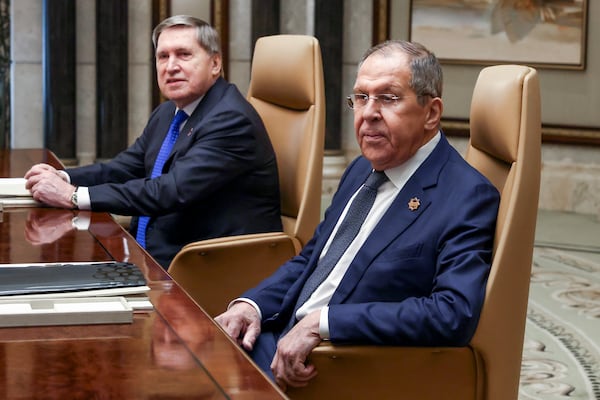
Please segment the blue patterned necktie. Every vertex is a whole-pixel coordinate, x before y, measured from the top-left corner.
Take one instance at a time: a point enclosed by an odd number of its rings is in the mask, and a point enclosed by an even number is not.
[[[308,299],[320,284],[326,279],[356,236],[374,203],[378,189],[388,179],[384,172],[380,171],[373,171],[368,178],[352,202],[332,241],[328,250],[319,261],[317,266],[305,283],[301,291],[289,323],[283,333],[287,332],[295,323],[295,315],[297,311]]]
[[[167,160],[178,137],[181,124],[188,116],[181,108],[175,115],[172,121],[167,134],[162,144],[157,157],[151,174],[151,178],[156,178],[162,174],[162,170],[166,161]],[[138,220],[138,228],[136,238],[137,242],[143,247],[146,248],[146,231],[149,220],[149,216],[140,216]]]

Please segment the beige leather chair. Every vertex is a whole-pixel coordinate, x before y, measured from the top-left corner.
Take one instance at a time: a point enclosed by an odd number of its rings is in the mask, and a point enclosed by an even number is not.
[[[537,71],[524,66],[506,65],[483,68],[479,76],[473,94],[470,116],[470,139],[466,159],[491,180],[501,193],[501,199],[494,245],[495,251],[481,318],[474,337],[468,346],[459,348],[350,346],[319,345],[312,353],[310,359],[317,367],[318,375],[306,388],[290,390],[288,394],[293,399],[328,399],[337,398],[368,399],[471,399],[506,400],[517,399],[538,200],[539,195],[541,144],[540,93]]]
[[[247,97],[262,117],[276,153],[279,172],[283,232],[235,236],[196,242],[186,246],[176,255],[167,272],[213,317],[225,310],[228,302],[272,273],[276,268],[298,253],[311,237],[320,219],[325,114],[324,89],[321,53],[319,43],[314,37],[299,35],[277,35],[257,39],[252,65],[250,85]]]

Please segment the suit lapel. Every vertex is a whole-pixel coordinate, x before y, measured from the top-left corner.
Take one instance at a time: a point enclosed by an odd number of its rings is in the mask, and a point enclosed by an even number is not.
[[[348,172],[343,177],[339,188],[336,193],[332,202],[326,213],[326,217],[319,227],[319,236],[315,244],[306,268],[303,273],[290,289],[283,301],[282,309],[287,309],[291,312],[295,304],[299,293],[308,277],[315,269],[321,253],[345,207],[352,196],[365,181],[370,173],[372,169],[369,162],[363,158],[359,158],[348,168]]]
[[[371,234],[356,255],[349,267],[333,296],[330,302],[332,304],[340,303],[344,301],[361,279],[368,267],[377,256],[392,242],[417,220],[420,215],[430,206],[431,200],[428,199],[427,194],[420,185],[413,182],[411,185],[407,184],[400,192]],[[408,205],[409,201],[414,198],[420,199],[420,206],[416,210],[410,211]]]
[[[174,103],[170,102],[165,103],[163,111],[162,109],[160,118],[156,127],[156,132],[160,134],[160,140],[158,143],[157,154],[165,138],[168,133],[171,122],[175,114],[175,110],[176,108]]]
[[[167,170],[175,154],[182,149],[188,148],[194,137],[194,132],[198,129],[202,121],[214,106],[218,104],[229,84],[223,78],[219,78],[202,99],[192,114],[185,123],[165,165],[165,170]]]
[[[156,111],[156,114],[153,116],[156,122],[150,128],[150,137],[145,158],[147,161],[145,168],[147,176],[150,177],[161,147],[168,133],[171,121],[173,119],[175,111],[175,104],[169,100],[168,102],[162,103]],[[169,162],[168,158],[165,164]]]
[[[395,240],[411,225],[432,205],[431,190],[437,185],[438,179],[442,166],[447,162],[449,145],[443,136],[432,153],[410,178],[394,200],[367,240],[355,256],[332,298],[329,304],[338,304],[343,302],[352,292],[374,259],[391,243]],[[414,205],[418,198],[419,206],[415,209]]]
[[[177,147],[183,143],[189,141],[193,135],[193,133],[201,123],[201,122],[209,113],[221,100],[229,84],[223,78],[219,78],[204,96],[186,123],[182,130],[179,138],[176,144]]]
[[[328,217],[321,229],[318,243],[316,244],[314,253],[320,254],[323,248],[331,235],[334,228],[340,217],[353,195],[366,180],[372,169],[369,163],[365,163],[366,167],[356,166],[360,170],[347,178],[347,182],[340,186],[339,193],[336,193],[336,198],[327,211]]]

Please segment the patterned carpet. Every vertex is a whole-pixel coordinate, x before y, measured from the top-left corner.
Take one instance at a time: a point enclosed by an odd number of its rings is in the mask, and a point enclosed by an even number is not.
[[[600,399],[600,223],[596,220],[578,216],[552,213],[540,213],[532,270],[529,304],[523,355],[519,400]]]

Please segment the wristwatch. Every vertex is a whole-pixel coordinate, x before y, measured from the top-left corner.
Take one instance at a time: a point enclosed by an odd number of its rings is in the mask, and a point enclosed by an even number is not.
[[[78,188],[76,186],[75,189],[72,194],[71,197],[71,202],[74,208],[77,209],[78,207],[78,201],[77,192]]]

